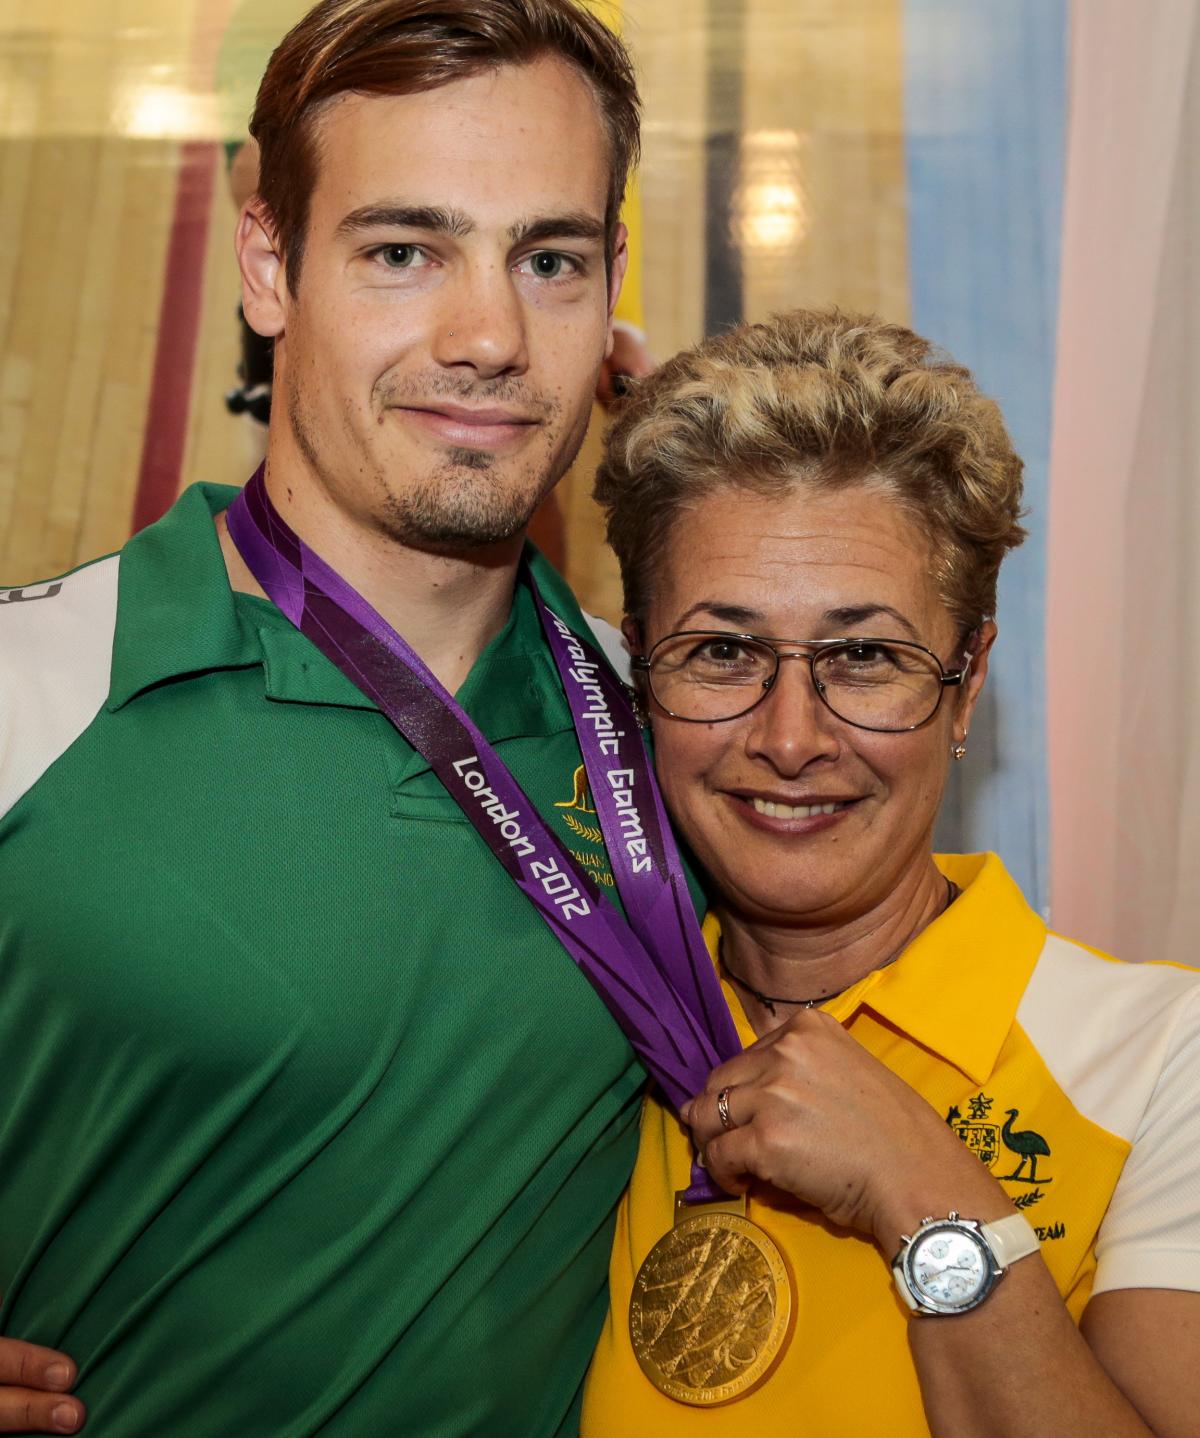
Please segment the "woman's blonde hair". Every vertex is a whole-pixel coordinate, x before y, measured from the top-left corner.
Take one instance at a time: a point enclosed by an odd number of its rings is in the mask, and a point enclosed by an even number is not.
[[[928,537],[938,591],[964,634],[995,612],[997,575],[1004,555],[1026,537],[1020,519],[1023,463],[1014,451],[998,406],[979,391],[970,373],[910,330],[869,317],[829,310],[796,310],[756,325],[742,325],[680,354],[634,388],[609,435],[594,494],[607,513],[607,533],[621,566],[627,612],[642,624],[667,539],[683,511],[708,495],[734,487],[781,498],[801,485],[827,491],[870,483],[894,497]]]

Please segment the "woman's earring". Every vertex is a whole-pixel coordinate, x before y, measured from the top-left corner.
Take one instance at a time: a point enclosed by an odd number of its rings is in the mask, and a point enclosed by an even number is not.
[[[639,730],[645,730],[649,728],[648,714],[640,687],[625,683],[624,688],[631,705],[636,723]]]
[[[965,758],[967,751],[967,747],[965,742],[958,742],[952,746],[951,751],[952,756],[955,761],[960,761]]]

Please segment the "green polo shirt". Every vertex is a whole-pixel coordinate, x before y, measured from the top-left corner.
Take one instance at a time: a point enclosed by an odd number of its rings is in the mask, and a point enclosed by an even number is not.
[[[119,553],[55,581],[0,593],[0,1331],[68,1350],[78,1361],[91,1430],[108,1438],[274,1438],[305,1434],[546,1435],[576,1432],[578,1390],[606,1308],[605,1278],[616,1203],[631,1171],[643,1074],[600,1001],[415,751],[350,683],[266,601],[230,592],[212,521],[236,491],[198,485]],[[509,622],[479,659],[458,696],[544,815],[601,881],[611,883],[564,698],[527,588],[518,585]],[[563,582],[536,553],[532,562],[550,605],[575,626],[584,621]]]

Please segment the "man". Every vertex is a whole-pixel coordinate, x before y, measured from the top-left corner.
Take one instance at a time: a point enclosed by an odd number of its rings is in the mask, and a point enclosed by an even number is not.
[[[216,85],[231,196],[239,212],[258,191],[258,145],[245,131],[264,69],[274,47],[310,7],[306,0],[240,0],[224,33],[218,57]],[[618,397],[626,377],[643,377],[656,367],[643,334],[640,275],[636,258],[640,247],[637,233],[641,209],[636,177],[631,177],[622,217],[630,229],[630,261],[614,315],[612,348],[600,371],[597,399],[607,407]],[[265,427],[270,413],[272,369],[272,341],[256,332],[239,316],[241,347],[239,382],[226,396],[227,407],[235,414],[247,413]],[[583,0],[589,9],[619,29],[620,0]],[[542,546],[557,522],[551,517],[556,499],[552,493],[539,515],[535,528]]]
[[[246,131],[260,80],[273,48],[311,5],[313,0],[240,0],[226,28],[218,56],[216,86],[231,197],[238,211],[258,191],[258,145]],[[639,264],[641,205],[636,175],[630,177],[621,216],[629,231],[629,260],[613,319],[611,350],[600,370],[596,399],[608,411],[625,391],[628,379],[647,376],[656,367],[645,337]],[[273,341],[250,328],[238,306],[237,317],[240,356],[236,384],[225,393],[226,406],[234,415],[248,414],[254,443],[264,444],[271,403]],[[590,494],[591,479],[586,462],[578,464],[548,496],[531,519],[528,536],[558,569],[570,572],[569,560],[579,523],[567,520],[576,508],[571,492],[579,487]],[[587,7],[620,33],[621,0],[583,0]]]
[[[264,599],[224,527],[233,491],[199,486],[121,552],[52,582],[9,592],[0,608],[0,1104],[0,1329],[72,1355],[92,1426],[106,1435],[573,1433],[581,1380],[602,1317],[613,1210],[632,1161],[643,1074],[603,1005],[420,758],[365,697]],[[618,206],[637,143],[637,92],[620,43],[569,0],[324,0],[273,56],[254,119],[263,183],[237,227],[246,317],[277,349],[265,484],[282,517],[378,609],[480,725],[551,826],[564,825],[580,755],[520,564],[524,523],[578,451],[626,260]],[[0,1412],[7,1430],[75,1432],[82,1404],[31,1389],[71,1386],[56,1354],[7,1343]],[[584,623],[562,583],[534,559],[542,591],[569,623]],[[606,872],[603,846],[561,828],[594,872]]]

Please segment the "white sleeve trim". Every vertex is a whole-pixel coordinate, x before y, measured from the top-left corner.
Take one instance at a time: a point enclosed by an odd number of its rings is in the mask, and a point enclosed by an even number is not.
[[[0,815],[6,814],[87,728],[103,706],[109,692],[117,603],[118,556],[110,557],[53,581],[0,592]]]
[[[1130,1248],[1106,1252],[1103,1263],[1099,1264],[1091,1294],[1092,1298],[1103,1292],[1140,1288],[1164,1289],[1200,1293],[1200,1252],[1184,1249]]]

